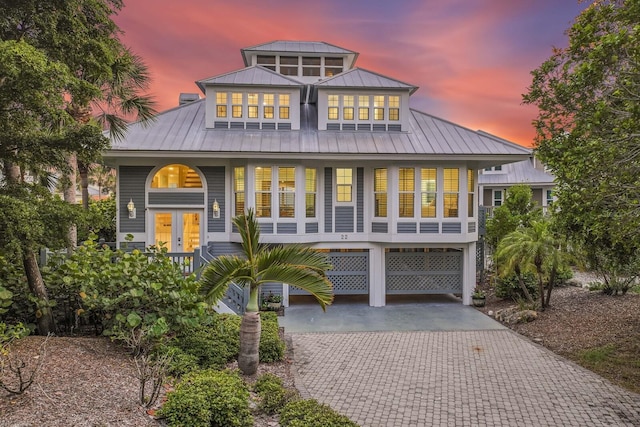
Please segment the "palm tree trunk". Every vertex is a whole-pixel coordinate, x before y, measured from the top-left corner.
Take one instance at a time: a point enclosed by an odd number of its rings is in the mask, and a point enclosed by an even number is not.
[[[31,291],[36,297],[42,306],[38,311],[36,318],[38,333],[41,335],[47,335],[53,332],[55,328],[53,316],[49,304],[48,293],[38,266],[35,252],[30,249],[24,251],[23,256],[23,264],[29,287]]]
[[[65,202],[72,204],[76,204],[76,181],[77,161],[77,157],[75,153],[71,153],[68,158],[67,161],[69,165],[69,171],[63,178],[63,195]],[[77,226],[72,223],[67,233],[68,249],[69,253],[75,250],[77,243]]]
[[[554,266],[551,270],[550,274],[549,283],[547,291],[546,304],[548,307],[550,304],[550,299],[553,287],[554,287],[555,280],[556,274],[556,269]]]
[[[238,360],[238,368],[246,375],[254,375],[257,371],[259,360],[259,347],[261,331],[261,321],[259,312],[255,311],[246,311],[243,316],[240,328],[240,346]]]
[[[515,269],[516,276],[521,289],[523,292],[528,302],[532,304],[534,303],[534,301],[526,286],[522,277],[520,269],[517,266]]]
[[[89,180],[89,168],[83,161],[78,161],[78,171],[80,178],[82,205],[84,210],[89,210],[89,194],[88,190]]]
[[[543,278],[543,274],[541,270],[538,270],[538,284],[540,296],[541,307],[541,311],[544,311],[546,307],[545,300],[544,285]]]

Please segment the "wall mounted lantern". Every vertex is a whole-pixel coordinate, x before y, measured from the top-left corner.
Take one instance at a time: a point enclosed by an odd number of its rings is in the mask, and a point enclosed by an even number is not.
[[[136,217],[136,210],[134,202],[133,202],[131,198],[128,204],[127,203],[127,207],[129,214],[129,218],[131,219],[135,219]]]
[[[215,198],[212,206],[212,210],[213,218],[216,219],[220,218],[220,207],[218,202],[217,201]]]

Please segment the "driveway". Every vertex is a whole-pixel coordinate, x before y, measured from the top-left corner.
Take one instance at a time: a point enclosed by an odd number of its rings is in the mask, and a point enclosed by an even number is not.
[[[623,390],[592,373],[505,328],[473,309],[459,304],[448,307],[459,315],[469,309],[483,317],[483,321],[461,321],[469,330],[418,329],[415,325],[425,325],[422,319],[427,311],[438,312],[427,304],[415,322],[404,317],[406,313],[388,317],[405,320],[385,323],[407,326],[396,330],[367,331],[366,325],[385,325],[380,319],[386,311],[367,307],[371,320],[361,316],[354,328],[347,328],[348,321],[338,321],[338,331],[329,332],[321,313],[308,312],[307,316],[323,333],[305,331],[309,326],[287,327],[287,316],[291,322],[294,307],[289,307],[283,320],[287,337],[293,349],[296,386],[306,398],[314,398],[329,405],[364,427],[419,426],[640,426],[640,395]],[[330,316],[349,319],[353,310],[349,307],[330,306]]]

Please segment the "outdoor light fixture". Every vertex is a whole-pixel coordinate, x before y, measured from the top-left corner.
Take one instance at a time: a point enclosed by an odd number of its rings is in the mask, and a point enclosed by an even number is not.
[[[220,207],[218,201],[217,203],[217,199],[214,199],[214,201],[212,207],[213,218],[216,218],[214,219],[220,218]]]
[[[131,219],[135,219],[136,217],[136,210],[134,202],[133,202],[131,198],[128,204],[127,203],[127,207],[129,214],[129,218]]]

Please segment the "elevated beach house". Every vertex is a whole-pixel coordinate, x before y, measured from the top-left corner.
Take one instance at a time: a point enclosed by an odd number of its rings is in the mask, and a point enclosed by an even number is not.
[[[276,41],[241,49],[245,68],[195,82],[205,96],[181,94],[181,106],[161,113],[151,126],[132,124],[124,140],[115,142],[104,158],[117,168],[118,240],[122,242],[127,234],[133,235],[133,244],[143,247],[165,241],[170,251],[189,252],[200,247],[205,257],[236,251],[240,237],[232,225],[231,218],[253,207],[260,222],[264,243],[303,243],[327,252],[334,267],[329,273],[336,295],[365,295],[371,306],[384,306],[389,294],[458,294],[469,305],[476,274],[476,242],[478,238],[478,170],[528,159],[530,150],[483,132],[472,130],[410,108],[410,98],[418,87],[356,66],[358,53],[323,42]],[[284,284],[271,288],[283,294],[285,303],[299,291]]]

